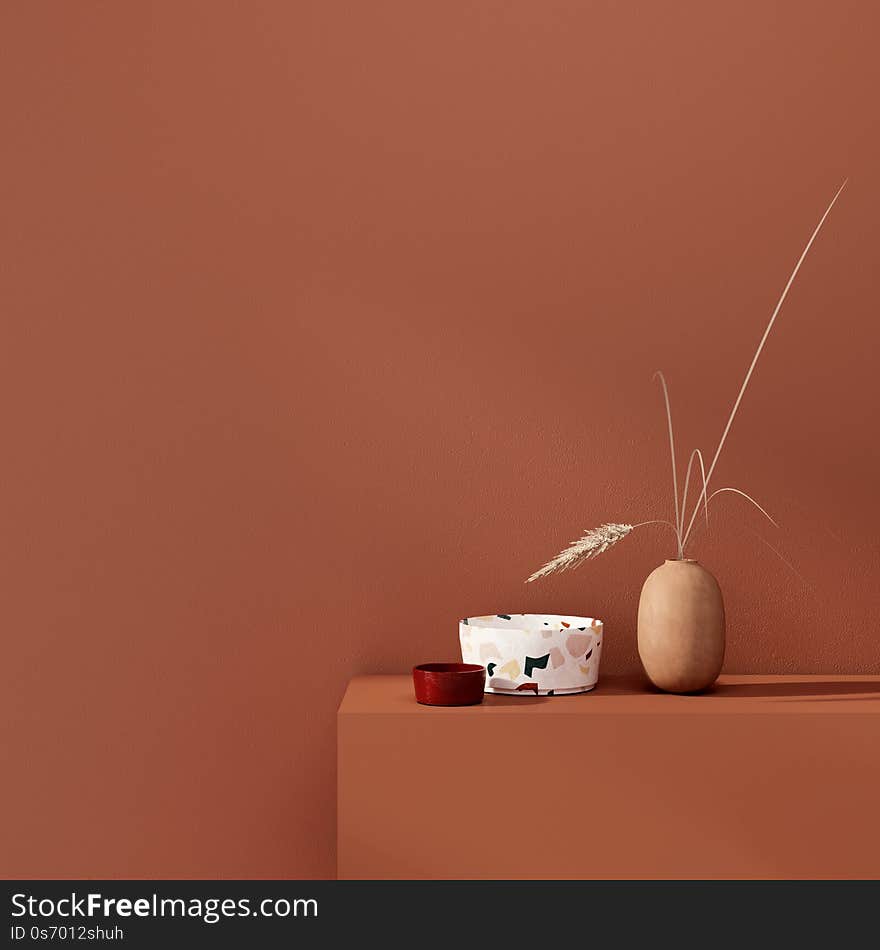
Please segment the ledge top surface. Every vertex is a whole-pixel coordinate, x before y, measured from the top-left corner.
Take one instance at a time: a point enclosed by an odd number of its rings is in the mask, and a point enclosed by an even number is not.
[[[722,675],[711,691],[695,695],[672,695],[659,692],[644,679],[636,676],[600,676],[598,686],[590,693],[552,697],[485,695],[483,704],[466,707],[432,707],[416,704],[410,674],[359,676],[351,679],[339,709],[339,715],[486,716],[622,715],[631,714],[651,715],[780,714],[871,714],[880,716],[880,675],[861,674],[843,675],[820,674],[776,675]]]

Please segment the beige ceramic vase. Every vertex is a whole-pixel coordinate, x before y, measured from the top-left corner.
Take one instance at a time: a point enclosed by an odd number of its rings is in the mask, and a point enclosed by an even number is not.
[[[722,668],[725,649],[725,615],[721,590],[714,576],[693,559],[670,560],[650,573],[641,591],[638,616],[638,649],[644,668],[652,682],[662,690],[677,693],[689,693],[706,689],[714,683]]]

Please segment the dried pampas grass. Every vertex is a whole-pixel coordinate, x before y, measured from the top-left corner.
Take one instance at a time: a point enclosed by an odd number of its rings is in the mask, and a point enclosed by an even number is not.
[[[662,372],[655,373],[662,387],[666,414],[672,473],[675,523],[660,520],[648,521],[633,525],[622,523],[607,523],[597,528],[589,530],[528,578],[529,582],[556,572],[564,571],[601,554],[624,538],[637,527],[648,524],[664,524],[672,528],[676,536],[678,558],[683,559],[701,506],[704,510],[707,524],[709,504],[717,495],[730,492],[743,497],[753,505],[777,528],[776,522],[755,499],[745,492],[733,487],[720,488],[710,493],[709,486],[728,435],[765,344],[790,289],[808,253],[846,184],[844,180],[817,224],[794,267],[770,317],[733,405],[711,462],[706,470],[702,453],[699,449],[693,449],[687,466],[683,491],[679,497],[678,468],[668,387]],[[688,492],[694,460],[699,462],[702,487],[696,499],[689,520],[687,518]]]
[[[634,526],[622,523],[606,523],[597,528],[587,530],[581,538],[571,542],[569,546],[548,562],[528,578],[527,582],[531,582],[548,574],[566,570],[586,560],[599,555],[625,537],[633,530]]]

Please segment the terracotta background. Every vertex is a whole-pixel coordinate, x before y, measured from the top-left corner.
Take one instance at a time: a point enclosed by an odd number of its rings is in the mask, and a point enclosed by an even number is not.
[[[334,870],[334,713],[348,676],[456,656],[457,616],[528,609],[594,613],[606,620],[605,672],[636,670],[634,619],[641,580],[673,547],[662,529],[645,529],[594,565],[533,587],[521,580],[585,526],[670,515],[669,477],[657,367],[668,373],[681,446],[712,450],[766,320],[804,241],[843,177],[851,178],[771,336],[716,477],[753,493],[784,526],[777,533],[736,497],[719,498],[711,532],[694,550],[721,580],[729,611],[728,671],[878,671],[878,289],[880,20],[875,3],[386,2],[3,4],[0,14],[3,144],[0,207],[2,632],[2,872],[7,876],[331,876]],[[756,535],[772,543],[801,575],[795,576]]]

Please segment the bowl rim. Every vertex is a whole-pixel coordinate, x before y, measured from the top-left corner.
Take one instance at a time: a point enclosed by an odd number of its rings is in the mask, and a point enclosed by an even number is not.
[[[485,675],[486,667],[481,664],[464,663],[460,662],[428,662],[415,665],[412,670],[413,674],[420,673],[428,673],[436,676],[457,677],[480,675]]]
[[[560,615],[545,613],[527,613],[525,614],[507,614],[485,615],[461,618],[458,623],[460,627],[470,626],[476,629],[488,629],[504,631],[516,631],[528,634],[539,633],[543,628],[556,632],[584,632],[590,628],[595,632],[604,628],[603,620],[593,617],[585,617],[574,615]],[[528,628],[515,625],[519,618],[542,620],[542,625]]]

